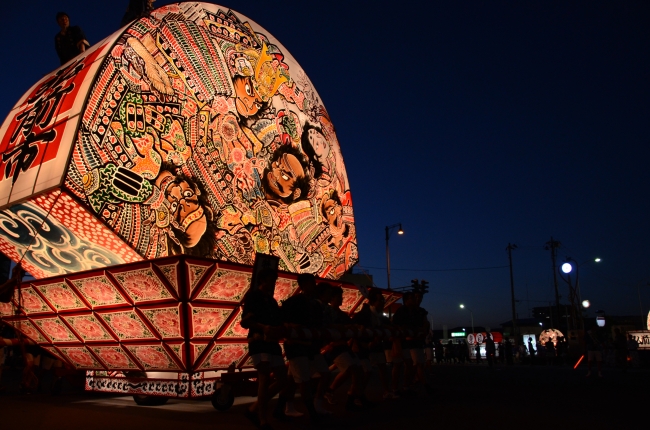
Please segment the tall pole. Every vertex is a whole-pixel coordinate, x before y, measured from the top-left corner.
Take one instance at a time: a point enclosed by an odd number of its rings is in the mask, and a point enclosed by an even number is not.
[[[401,223],[397,223],[392,225],[385,227],[386,254],[386,258],[387,280],[387,288],[390,292],[391,288],[390,283],[390,263],[389,244],[389,240],[391,231],[395,228],[399,227],[398,234],[403,234],[402,225]]]
[[[470,311],[471,319],[472,329],[472,333],[473,335],[475,331],[474,328],[474,324],[473,313],[472,311],[468,309]]]
[[[579,306],[577,285],[579,281],[579,263],[571,257],[566,257],[565,262],[562,266],[562,270],[566,275],[566,277],[560,274],[563,280],[567,283],[568,287],[569,311],[566,315],[566,324],[567,330],[576,329],[577,327],[577,316],[579,311],[578,306]],[[574,271],[574,266],[571,262],[575,263],[576,271],[576,287],[574,288],[571,275]],[[566,306],[565,311],[566,313]]]
[[[550,241],[546,243],[546,249],[551,250],[551,256],[553,273],[554,287],[555,291],[556,311],[557,326],[559,326],[561,316],[560,311],[560,302],[558,286],[557,275],[557,268],[556,264],[557,252],[557,248],[561,245],[559,241],[555,241],[552,236]]]
[[[460,308],[462,309],[466,309],[470,312],[471,322],[472,330],[472,334],[474,334],[474,324],[473,313],[471,309],[467,308],[464,304],[460,304]]]
[[[639,300],[641,319],[641,329],[644,330],[649,329],[650,327],[647,327],[647,323],[646,318],[644,314],[643,309],[640,292],[641,281],[637,285],[638,296]],[[650,285],[650,283],[647,284]]]
[[[516,307],[515,303],[514,282],[513,272],[512,255],[512,250],[517,248],[517,245],[511,244],[509,243],[507,247],[509,262],[510,275],[511,297],[512,314],[513,328],[513,333],[516,337],[517,333]]]
[[[580,264],[576,263],[576,274],[575,293],[577,297],[577,303],[576,307],[577,315],[577,322],[578,326],[576,328],[580,330],[584,330],[584,318],[582,308],[582,301],[580,287],[580,280],[579,276],[580,270]]]
[[[574,259],[567,256],[565,260],[565,264],[562,265],[562,272],[566,273],[566,278],[560,274],[563,280],[568,284],[570,308],[571,324],[567,324],[567,329],[584,330],[584,317],[581,305],[582,301],[580,282],[580,267],[593,260],[588,260],[581,263]],[[572,283],[572,278],[571,274],[575,272],[575,284]],[[593,261],[597,263],[601,261],[601,259],[596,257]]]
[[[580,288],[580,280],[579,276],[581,263],[568,256],[566,261],[570,264],[570,262],[575,263],[576,270],[575,287],[572,285],[571,272],[567,273],[567,281],[569,289],[569,296],[571,308],[571,323],[573,329],[582,329],[583,327],[582,318]],[[568,330],[571,327],[567,327]]]
[[[391,291],[390,280],[390,266],[389,245],[389,237],[390,227],[386,225],[385,230],[386,252],[386,256],[387,278],[387,290]]]
[[[570,272],[567,275],[567,281],[569,289],[569,294],[571,309],[571,323],[572,327],[570,327],[567,318],[567,330],[570,330],[572,328],[577,328],[577,314],[579,303],[577,300],[577,290],[573,287]]]

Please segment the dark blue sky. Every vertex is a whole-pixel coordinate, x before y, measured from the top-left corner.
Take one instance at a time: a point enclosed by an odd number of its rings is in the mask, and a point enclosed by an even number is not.
[[[511,318],[507,247],[509,241],[520,246],[513,254],[517,307],[520,317],[528,316],[529,308],[554,301],[550,253],[542,248],[551,236],[562,243],[559,261],[568,255],[582,262],[598,256],[604,260],[598,265],[586,264],[581,269],[582,296],[609,314],[640,314],[637,286],[646,313],[650,303],[650,235],[649,220],[650,154],[649,130],[650,120],[650,3],[645,1],[519,2],[485,2],[287,1],[275,3],[249,0],[220,3],[251,18],[272,33],[301,64],[322,98],[336,126],[350,180],[356,217],[360,259],[359,267],[374,275],[377,286],[386,286],[384,227],[401,221],[406,235],[391,237],[392,286],[408,285],[413,277],[430,280],[431,287],[425,303],[437,326],[469,324],[469,316],[457,307],[462,302],[473,310],[476,325],[496,325]],[[117,30],[127,1],[38,0],[3,4],[5,19],[0,31],[1,80],[0,115],[4,118],[16,101],[33,83],[58,65],[52,39],[58,30],[54,16],[59,9],[68,12],[73,25],[81,25],[92,45]],[[567,286],[560,281],[561,295],[567,296]],[[158,0],[156,7],[173,2]]]

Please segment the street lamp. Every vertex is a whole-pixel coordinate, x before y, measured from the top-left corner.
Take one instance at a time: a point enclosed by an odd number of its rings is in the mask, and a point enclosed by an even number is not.
[[[474,334],[474,327],[473,312],[463,304],[460,304],[460,308],[462,309],[466,309],[470,312],[471,320],[472,330],[472,334]]]
[[[598,263],[602,261],[601,258],[596,258],[592,260],[587,260],[581,263],[579,263],[571,257],[567,257],[561,267],[561,271],[568,276],[565,280],[569,287],[569,296],[572,308],[572,318],[577,318],[577,315],[573,315],[577,309],[577,303],[581,302],[581,295],[579,279],[579,270],[582,265],[592,262]],[[571,274],[575,266],[576,271],[575,284],[575,289],[571,282]],[[580,311],[580,317],[579,321],[583,326],[582,315]],[[583,307],[588,308],[590,305],[584,306],[585,302],[590,303],[587,301],[582,301]]]
[[[389,240],[391,232],[396,228],[399,228],[398,233],[400,236],[404,233],[402,229],[402,223],[397,223],[392,225],[385,227],[386,252],[387,277],[387,289],[391,291],[390,280],[390,263],[389,244]]]

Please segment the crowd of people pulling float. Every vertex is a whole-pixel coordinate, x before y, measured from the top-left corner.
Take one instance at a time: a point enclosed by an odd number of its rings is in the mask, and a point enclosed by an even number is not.
[[[345,405],[348,410],[365,410],[370,404],[365,391],[373,368],[377,369],[382,385],[384,399],[397,398],[399,394],[413,395],[417,386],[429,391],[424,370],[425,359],[424,341],[429,328],[425,310],[419,306],[422,297],[410,291],[403,296],[404,305],[398,309],[391,322],[384,314],[384,297],[381,289],[369,289],[363,308],[352,316],[341,310],[343,290],[326,282],[317,283],[314,275],[304,274],[297,276],[300,292],[284,301],[281,306],[273,298],[276,276],[274,271],[266,269],[260,273],[257,288],[250,290],[244,298],[241,326],[249,329],[248,339],[251,356],[258,373],[258,399],[246,411],[246,416],[254,423],[262,428],[269,428],[269,400],[278,393],[279,397],[273,413],[274,417],[281,420],[302,414],[296,411],[294,400],[296,390],[300,391],[302,401],[310,419],[316,421],[331,413],[326,405],[337,403],[337,390],[349,379]],[[394,364],[389,376],[386,363]]]

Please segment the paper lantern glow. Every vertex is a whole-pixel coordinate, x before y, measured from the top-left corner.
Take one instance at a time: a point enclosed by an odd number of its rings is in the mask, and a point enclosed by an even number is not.
[[[231,10],[207,3],[178,3],[161,8],[112,35],[38,82],[14,107],[0,130],[0,250],[38,278],[181,254],[252,264],[256,251],[281,257],[281,269],[336,279],[358,261],[350,189],[334,127],[321,100],[303,70],[282,45],[256,23]],[[81,361],[85,352],[74,350]]]
[[[557,345],[558,339],[564,337],[564,334],[560,330],[551,328],[552,329],[547,329],[541,332],[539,336],[539,340],[542,345],[545,345],[548,341],[552,341],[554,345]]]

